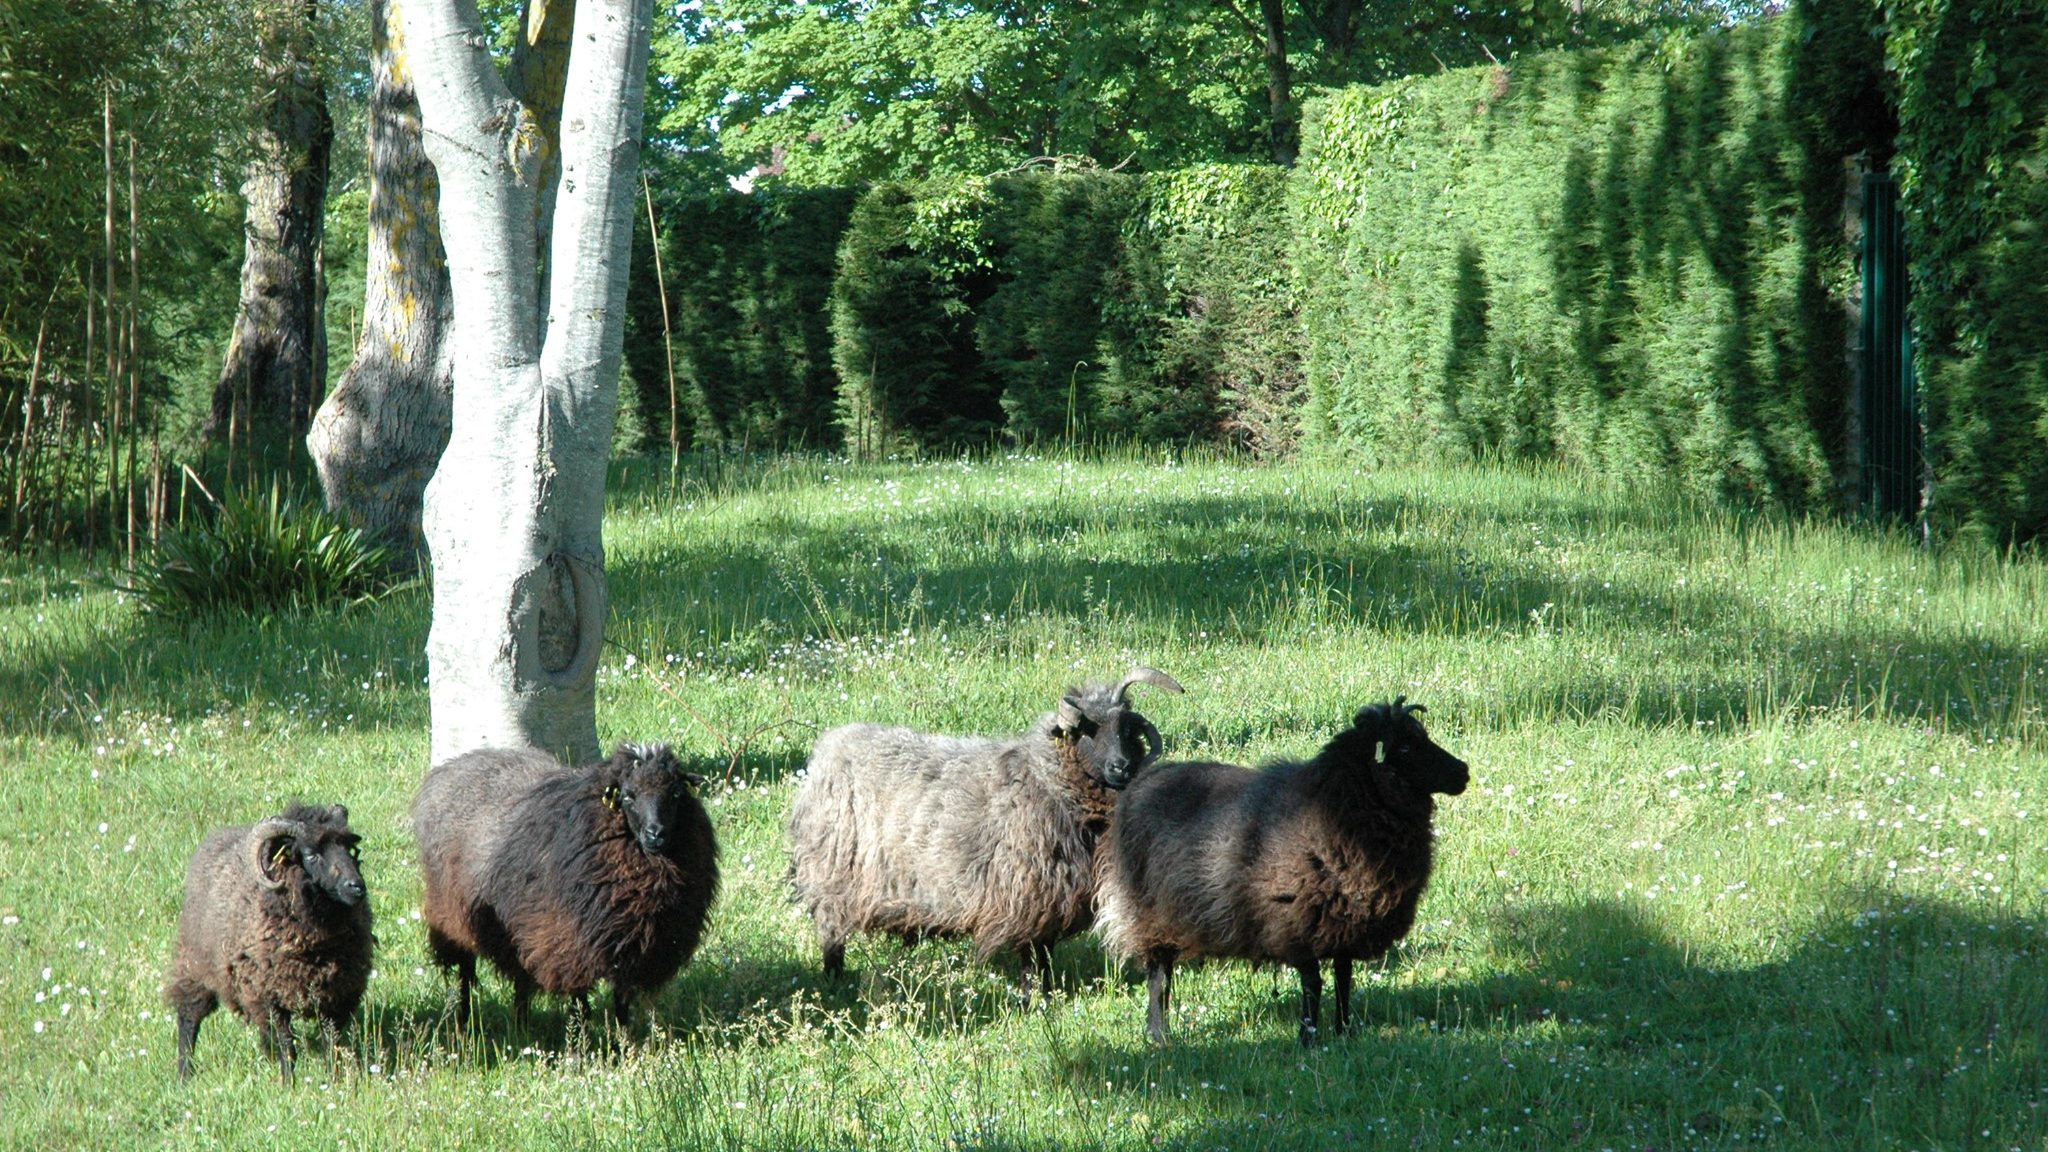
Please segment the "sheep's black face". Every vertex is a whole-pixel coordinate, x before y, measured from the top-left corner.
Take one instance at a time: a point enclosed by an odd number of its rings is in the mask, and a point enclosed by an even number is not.
[[[1142,715],[1119,709],[1100,720],[1084,713],[1075,715],[1063,728],[1062,734],[1073,741],[1084,762],[1092,765],[1101,783],[1112,789],[1123,790],[1143,767],[1158,755],[1160,748],[1158,732]]]
[[[1335,739],[1330,747],[1354,762],[1383,764],[1411,787],[1426,793],[1461,794],[1470,782],[1468,764],[1433,743],[1414,713],[1424,710],[1420,705],[1405,705],[1405,698],[1397,698],[1393,705],[1379,704],[1361,709],[1354,719],[1354,728]]]
[[[327,898],[344,907],[354,907],[366,898],[366,887],[360,871],[360,838],[351,832],[325,833],[315,840],[294,845],[310,885]]]
[[[683,770],[679,761],[665,745],[621,754],[626,764],[615,758],[614,767],[619,769],[617,782],[607,796],[622,811],[629,832],[644,851],[652,855],[664,855],[669,847],[671,832],[678,826],[683,809],[690,801],[690,788],[702,778]]]

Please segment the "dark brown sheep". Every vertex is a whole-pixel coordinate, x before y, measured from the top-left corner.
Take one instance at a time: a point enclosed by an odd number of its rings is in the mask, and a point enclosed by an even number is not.
[[[1258,772],[1236,765],[1202,762],[1161,764],[1142,776],[1120,799],[1103,855],[1100,934],[1113,953],[1145,963],[1148,981],[1148,1036],[1164,1042],[1174,963],[1178,958],[1207,956],[1283,962],[1299,971],[1302,989],[1301,1042],[1311,1044],[1320,1025],[1321,960],[1334,960],[1336,1031],[1347,1031],[1354,961],[1376,960],[1409,931],[1431,872],[1433,793],[1457,795],[1468,785],[1468,765],[1432,743],[1415,714],[1423,709],[1400,700],[1366,708],[1311,761],[1275,763]]]
[[[1028,1002],[1035,978],[1050,991],[1052,944],[1092,923],[1096,847],[1118,793],[1160,751],[1159,731],[1126,700],[1129,687],[1142,682],[1177,693],[1183,689],[1163,672],[1138,667],[1113,688],[1099,683],[1069,692],[1023,736],[1005,740],[954,737],[869,725],[838,727],[819,738],[791,808],[791,874],[797,897],[814,919],[829,974],[843,971],[845,941],[855,932],[888,932],[911,942],[926,936],[970,936],[981,961],[1010,948],[1020,953],[1020,989]]]
[[[188,867],[176,947],[163,992],[178,1021],[178,1075],[189,1078],[200,1024],[224,1001],[274,1047],[282,1076],[291,1079],[294,1061],[293,1015],[319,1014],[333,1037],[348,1023],[364,993],[374,948],[369,901],[358,863],[358,837],[348,828],[346,808],[296,805],[261,823],[216,830],[196,850]]]
[[[576,769],[532,750],[483,749],[456,757],[428,772],[412,807],[425,881],[424,913],[435,963],[459,972],[458,1023],[467,1021],[478,955],[487,959],[515,985],[515,1017],[521,1024],[536,989],[572,997],[585,1009],[589,990],[601,981],[611,982],[616,1015],[623,1021],[635,994],[663,986],[695,953],[717,885],[716,844],[710,819],[690,788],[702,779],[685,771],[668,747],[620,744],[608,761]]]

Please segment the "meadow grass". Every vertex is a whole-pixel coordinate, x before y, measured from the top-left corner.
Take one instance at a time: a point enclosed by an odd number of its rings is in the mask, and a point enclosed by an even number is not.
[[[667,739],[708,776],[725,880],[699,956],[629,1029],[601,1013],[583,1035],[545,998],[527,1035],[511,1031],[508,988],[492,977],[469,1033],[455,1031],[416,916],[420,884],[404,814],[428,755],[424,591],[336,613],[164,624],[117,601],[103,572],[0,560],[0,1146],[27,1148],[1549,1148],[2048,1148],[2047,569],[2038,560],[1926,549],[1870,526],[1737,517],[1555,471],[1364,471],[1336,462],[1017,458],[871,464],[789,456],[620,466],[608,526],[612,613],[598,696],[603,739]],[[1058,949],[1060,992],[1043,1011],[1014,1006],[1007,967],[975,967],[960,944],[856,943],[845,984],[824,980],[809,927],[787,898],[782,824],[794,772],[822,728],[862,719],[959,732],[1017,732],[1072,682],[1113,677],[1138,661],[1169,670],[1189,693],[1142,699],[1173,755],[1253,760],[1309,754],[1361,704],[1402,694],[1426,704],[1433,736],[1473,764],[1473,788],[1439,806],[1439,868],[1413,935],[1360,979],[1360,1034],[1299,1050],[1292,972],[1217,963],[1184,972],[1169,1047],[1143,1042],[1143,988],[1083,934]],[[377,917],[378,969],[354,1034],[284,1089],[247,1028],[223,1012],[207,1022],[189,1084],[173,1075],[173,1028],[158,997],[188,854],[208,827],[260,818],[293,797],[349,805]]]

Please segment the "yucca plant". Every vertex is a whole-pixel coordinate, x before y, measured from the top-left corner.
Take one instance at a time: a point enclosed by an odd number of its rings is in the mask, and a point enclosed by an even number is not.
[[[400,584],[390,551],[315,503],[304,502],[284,484],[274,481],[267,491],[226,497],[211,517],[161,536],[151,563],[137,567],[125,587],[145,612],[170,617],[193,617],[219,613],[253,613],[313,608],[378,598]]]

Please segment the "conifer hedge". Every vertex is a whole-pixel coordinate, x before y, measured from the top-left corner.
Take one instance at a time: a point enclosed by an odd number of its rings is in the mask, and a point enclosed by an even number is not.
[[[1790,20],[1685,41],[1519,58],[1516,63],[1337,93],[1307,109],[1303,161],[1294,185],[1313,433],[1381,460],[1445,457],[1554,458],[1636,480],[1678,483],[1724,502],[1805,509],[1836,504],[1848,362],[1842,295],[1852,277],[1841,229],[1843,148],[1798,107],[1802,39]]]
[[[831,357],[830,303],[840,241],[857,197],[852,189],[818,188],[666,199],[656,203],[662,251],[659,280],[643,213],[637,230],[625,352],[632,396],[647,447],[669,443],[670,350],[673,354],[677,432],[683,448],[830,446],[836,444],[835,403],[838,383]],[[663,347],[663,295],[667,298],[670,349]]]
[[[1187,441],[1234,437],[1260,447],[1283,448],[1290,440],[1295,387],[1293,299],[1287,264],[1284,176],[1278,169],[1213,166],[1145,177],[1098,171],[1033,173],[877,186],[861,199],[843,242],[834,299],[835,356],[841,381],[840,417],[847,442],[863,452],[946,449],[989,442]]]

